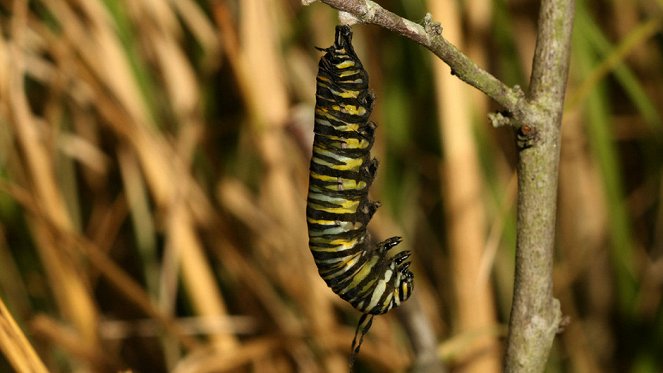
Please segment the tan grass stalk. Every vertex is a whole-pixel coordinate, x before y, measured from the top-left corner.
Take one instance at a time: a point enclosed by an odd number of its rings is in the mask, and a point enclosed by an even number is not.
[[[78,20],[72,20],[71,34],[72,41],[88,47],[79,51],[95,74],[93,78],[99,80],[102,89],[111,91],[122,106],[120,112],[128,113],[128,117],[117,120],[110,118],[116,128],[126,134],[142,165],[145,179],[159,207],[163,211],[164,225],[170,248],[176,251],[181,265],[184,284],[198,314],[202,316],[222,316],[227,314],[226,307],[209,265],[204,256],[186,200],[192,193],[194,183],[188,174],[188,167],[181,164],[182,156],[155,131],[144,98],[139,95],[141,91],[136,80],[107,11],[100,3],[82,2],[80,6],[92,21],[92,30],[84,34]],[[166,78],[174,80],[169,84],[180,83],[181,87],[169,90],[177,113],[191,113],[197,104],[197,87],[188,64],[176,50],[173,39],[159,34],[163,28],[146,29],[145,37],[154,41]],[[213,335],[213,339],[223,349],[232,349],[236,342],[233,335]],[[53,6],[64,15],[70,15],[65,6]],[[146,9],[139,7],[133,11],[140,12]],[[159,18],[146,16],[146,20]],[[168,64],[163,59],[172,59]]]
[[[24,63],[26,50],[24,42],[27,31],[27,2],[16,1],[14,5],[14,17],[12,21],[12,42],[8,45],[9,59],[9,78],[8,92],[1,92],[0,97],[9,97],[10,122],[13,126],[18,144],[24,156],[29,182],[36,193],[34,197],[42,209],[45,219],[63,235],[73,234],[74,228],[55,176],[57,172],[47,143],[43,141],[43,137],[28,104],[25,94],[24,79],[26,72]],[[79,257],[71,248],[54,239],[40,220],[30,220],[34,223],[31,227],[58,306],[64,317],[74,324],[88,344],[96,344],[95,326],[97,321],[97,311],[86,283],[85,276],[80,266]]]
[[[486,243],[486,226],[482,195],[482,181],[475,144],[473,140],[469,101],[471,88],[448,73],[449,69],[439,59],[434,59],[435,84],[438,95],[439,124],[444,158],[442,168],[445,179],[443,197],[446,202],[451,264],[456,302],[455,316],[458,333],[480,330],[495,325],[495,310],[490,284],[479,272]],[[495,338],[489,334],[477,339],[471,346],[467,346],[470,358],[463,366],[463,372],[496,372],[500,370],[500,358]],[[428,1],[428,6],[432,14],[438,16],[444,26],[444,36],[456,45],[464,45],[460,22],[460,14],[454,1]]]
[[[5,305],[1,297],[0,300],[0,348],[11,365],[17,372],[34,373],[44,373],[48,372],[45,366],[22,331]]]
[[[329,331],[336,327],[335,320],[328,297],[321,288],[322,281],[317,274],[306,245],[306,226],[303,217],[305,197],[297,192],[303,190],[296,184],[304,180],[293,180],[293,170],[300,161],[284,150],[295,146],[283,135],[289,112],[287,93],[285,89],[283,61],[280,57],[278,36],[280,9],[275,2],[268,0],[247,0],[242,3],[242,14],[240,34],[241,48],[240,59],[248,90],[249,113],[253,118],[253,131],[256,135],[256,145],[266,169],[261,182],[260,208],[269,213],[287,235],[287,239],[283,245],[273,246],[264,255],[280,259],[274,269],[284,285],[293,292],[305,311],[316,341],[327,351],[323,362],[327,371],[345,370],[346,361],[331,350],[328,339]]]
[[[116,370],[120,367],[113,353],[107,350],[99,349],[94,346],[82,343],[79,333],[49,317],[45,315],[41,314],[34,317],[30,323],[30,327],[39,338],[48,341],[52,346],[56,346],[70,356],[79,361],[87,361],[97,371],[112,371]]]
[[[166,331],[179,338],[182,345],[191,350],[196,348],[198,344],[195,340],[186,335],[169,317],[165,315],[152,304],[149,297],[140,286],[101,250],[83,236],[73,234],[63,235],[48,222],[43,221],[39,227],[44,227],[46,234],[51,235],[52,239],[61,241],[68,246],[80,250],[92,266],[102,273],[112,285],[130,301],[161,324]],[[5,183],[0,181],[0,190],[8,194],[38,220],[44,215],[28,191],[12,184]],[[92,330],[96,332],[96,325]]]
[[[198,315],[210,317],[220,317],[229,314],[214,278],[210,264],[206,259],[200,242],[194,231],[189,213],[182,205],[172,211],[166,226],[170,236],[170,248],[177,251],[181,261],[181,268],[183,279],[189,295]],[[239,343],[233,334],[223,333],[218,333],[210,336],[213,342],[222,351],[229,351],[235,349]]]
[[[206,51],[206,55],[212,65],[211,60],[218,58],[220,46],[215,25],[210,22],[208,17],[203,12],[200,6],[194,0],[175,0],[172,3],[177,12],[187,26],[196,37],[196,40],[202,45],[202,49]]]
[[[230,372],[237,371],[242,367],[256,360],[263,358],[267,355],[271,355],[285,346],[281,338],[270,337],[256,340],[249,342],[234,354],[225,354],[220,350],[214,346],[199,350],[180,361],[173,370],[173,373],[194,373]]]

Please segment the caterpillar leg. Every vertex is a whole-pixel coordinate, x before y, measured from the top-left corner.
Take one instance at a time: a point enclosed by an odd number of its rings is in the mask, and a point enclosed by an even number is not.
[[[368,121],[366,126],[362,127],[356,132],[365,139],[369,141],[371,144],[369,147],[369,151],[373,144],[375,133],[375,129],[376,131],[377,126],[374,122],[370,121]]]
[[[365,163],[362,167],[360,173],[361,171],[362,176],[366,178],[366,182],[370,185],[372,184],[375,178],[379,164],[379,162],[376,158],[372,158],[371,160]]]
[[[379,162],[376,158],[372,158],[368,166],[368,172],[370,179],[371,184],[374,180],[377,172]]]
[[[406,260],[410,257],[411,253],[410,251],[403,251],[399,253],[392,259],[399,265],[399,268],[403,268],[406,269],[410,266],[410,262],[403,264]]]
[[[351,372],[353,367],[356,357],[360,350],[364,337],[369,330],[371,326],[374,315],[370,314],[364,313],[361,317],[358,323],[353,340],[352,344],[352,348],[349,365]],[[358,342],[357,339],[358,335],[360,336]]]
[[[375,96],[374,92],[371,91],[373,90],[369,90],[367,94],[365,99],[366,101],[366,105],[369,109],[369,111],[372,111],[373,109],[374,104],[375,100]]]
[[[367,217],[368,220],[370,220],[374,214],[381,205],[382,204],[378,201],[369,201],[365,206],[363,210],[363,211]]]
[[[399,244],[402,240],[402,238],[398,236],[394,236],[394,237],[389,238],[379,243],[378,244],[378,251],[381,252],[385,252],[389,250]]]

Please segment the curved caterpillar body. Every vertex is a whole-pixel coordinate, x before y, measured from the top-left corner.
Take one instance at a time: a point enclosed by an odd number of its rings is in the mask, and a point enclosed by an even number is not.
[[[375,124],[368,120],[372,109],[373,97],[368,88],[368,76],[355,52],[351,43],[352,33],[349,26],[337,26],[334,45],[321,51],[326,52],[319,62],[316,97],[313,154],[310,165],[309,189],[307,203],[307,218],[310,248],[321,276],[334,292],[364,314],[360,320],[353,344],[353,357],[359,350],[361,339],[355,349],[357,333],[361,330],[362,340],[372,321],[372,316],[385,313],[408,299],[413,289],[413,275],[409,268],[409,250],[390,256],[387,252],[401,241],[401,237],[393,237],[378,243],[374,242],[367,230],[368,223],[380,203],[368,200],[368,189],[375,177],[378,161],[370,156],[370,150],[374,142]]]

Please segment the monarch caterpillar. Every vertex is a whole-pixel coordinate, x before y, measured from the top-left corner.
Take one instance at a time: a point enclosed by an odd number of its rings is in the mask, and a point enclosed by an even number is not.
[[[310,248],[320,275],[331,289],[363,314],[359,321],[352,344],[351,366],[375,315],[384,314],[409,298],[413,289],[413,275],[409,268],[410,251],[404,251],[392,256],[387,252],[401,242],[401,237],[395,237],[376,243],[367,230],[367,225],[380,203],[368,200],[368,189],[375,177],[378,161],[370,155],[376,125],[368,120],[371,112],[374,98],[368,87],[368,76],[355,52],[351,43],[352,32],[349,26],[336,26],[335,42],[331,47],[319,50],[325,52],[319,63],[317,79],[313,153],[310,165],[309,188],[307,202],[307,219]],[[361,331],[361,337],[357,343],[357,336]]]

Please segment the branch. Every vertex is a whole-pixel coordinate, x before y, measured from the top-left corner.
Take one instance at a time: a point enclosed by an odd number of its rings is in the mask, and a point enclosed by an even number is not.
[[[465,82],[483,92],[502,106],[516,118],[521,117],[521,113],[525,108],[524,95],[521,89],[517,86],[510,88],[492,75],[479,67],[470,59],[452,44],[442,37],[442,28],[439,23],[432,21],[431,15],[427,14],[423,26],[393,13],[383,8],[375,2],[368,0],[319,0],[322,2],[340,11],[348,13],[360,21],[365,23],[374,24],[395,32],[412,40],[428,49],[450,66],[452,73]],[[505,124],[504,119],[497,115],[492,121],[496,124]]]
[[[574,15],[574,0],[542,0],[539,18],[539,26],[528,99],[533,108],[519,134],[527,138],[533,146],[522,149],[519,153],[518,166],[518,186],[516,268],[513,300],[505,361],[505,372],[540,372],[544,371],[550,348],[563,320],[559,303],[552,295],[553,261],[554,248],[561,119],[568,72],[572,27]]]

